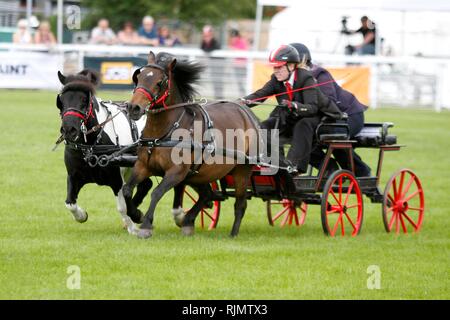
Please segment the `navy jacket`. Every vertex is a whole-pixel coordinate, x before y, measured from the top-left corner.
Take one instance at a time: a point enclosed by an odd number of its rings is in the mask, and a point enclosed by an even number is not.
[[[333,101],[338,107],[341,111],[346,113],[349,115],[364,112],[368,107],[358,101],[356,97],[350,92],[342,88],[335,82],[331,82],[324,85],[319,86],[320,91]],[[329,81],[333,79],[332,75],[325,69],[315,64],[311,70],[312,74],[319,84],[325,82]]]

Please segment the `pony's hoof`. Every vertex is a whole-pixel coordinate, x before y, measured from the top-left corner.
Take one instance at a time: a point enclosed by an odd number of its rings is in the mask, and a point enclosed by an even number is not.
[[[182,227],[182,223],[184,219],[185,214],[183,209],[180,207],[181,208],[173,209],[172,208],[172,212],[174,220],[176,225],[181,228]]]
[[[75,202],[75,204],[65,203],[66,207],[71,213],[73,217],[77,222],[82,223],[86,222],[88,219],[88,213],[83,209],[79,207],[78,206]]]
[[[152,229],[140,229],[137,233],[137,237],[141,239],[146,239],[151,237],[152,235]]]
[[[75,220],[80,223],[83,223],[87,221],[88,219],[88,213],[85,211],[83,211],[80,215],[75,217]]]
[[[127,232],[131,235],[137,235],[139,229],[132,221],[129,217],[125,217],[127,218],[123,218],[123,229],[128,231]]]
[[[185,236],[190,236],[194,235],[194,226],[184,226],[182,227],[181,228],[182,234]]]

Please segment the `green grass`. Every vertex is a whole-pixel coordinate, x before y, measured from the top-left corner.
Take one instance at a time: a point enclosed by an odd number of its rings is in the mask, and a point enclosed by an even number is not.
[[[362,232],[357,238],[327,238],[322,233],[319,206],[310,206],[305,226],[286,228],[270,227],[267,222],[264,203],[258,199],[251,199],[238,239],[228,237],[233,219],[233,198],[224,203],[218,228],[213,231],[199,230],[190,238],[183,237],[172,221],[170,210],[172,192],[159,203],[155,217],[155,234],[150,240],[139,240],[122,230],[113,195],[109,188],[90,185],[82,190],[78,203],[89,211],[89,219],[84,225],[74,222],[64,205],[66,190],[66,176],[61,146],[55,153],[50,151],[58,135],[59,121],[54,92],[1,90],[0,95],[1,124],[0,179],[1,200],[0,205],[0,299],[313,299],[450,299],[449,277],[450,137],[450,113],[403,109],[387,109],[371,110],[366,113],[366,121],[392,121],[396,125],[392,132],[398,135],[399,143],[408,145],[401,151],[386,154],[381,187],[393,172],[402,167],[412,168],[423,181],[426,199],[426,213],[422,230],[419,234],[397,235],[385,233],[381,217],[381,206],[365,199],[365,214]],[[77,265],[81,270],[81,290],[70,290],[66,287],[67,267]],[[367,267],[378,264],[381,271],[381,290],[367,290]],[[374,150],[362,150],[360,154],[374,166],[377,156]],[[126,98],[128,93],[101,92],[99,96],[108,99]],[[259,115],[268,114],[264,107],[257,107]]]

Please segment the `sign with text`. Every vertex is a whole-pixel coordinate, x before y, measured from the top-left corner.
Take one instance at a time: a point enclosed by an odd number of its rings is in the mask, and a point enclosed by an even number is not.
[[[57,76],[58,70],[63,70],[63,56],[60,54],[56,54],[44,52],[5,51],[0,53],[0,88],[51,89],[59,89],[61,86]]]

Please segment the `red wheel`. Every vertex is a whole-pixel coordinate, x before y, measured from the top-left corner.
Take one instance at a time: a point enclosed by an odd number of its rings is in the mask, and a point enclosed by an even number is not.
[[[283,227],[287,224],[292,225],[293,221],[295,225],[300,226],[304,224],[306,218],[307,208],[307,204],[303,202],[300,203],[300,205],[292,200],[284,199],[280,201],[276,201],[272,200],[267,201],[267,214],[268,220],[270,225],[274,226],[278,221],[280,226]]]
[[[404,233],[413,232],[418,232],[422,226],[424,211],[424,192],[419,178],[409,169],[402,169],[391,176],[386,186],[383,197],[383,201],[382,212],[384,225],[387,232],[395,231],[397,234],[400,233],[400,228]]]
[[[206,206],[200,211],[199,215],[195,221],[200,221],[199,223],[202,230],[206,225],[209,231],[216,227],[219,219],[220,213],[220,201],[211,201],[209,204],[210,207]],[[193,207],[198,200],[199,196],[197,192],[190,186],[186,186],[182,194],[181,204],[185,213],[189,212],[189,209]],[[218,186],[216,182],[213,182],[210,184],[213,191],[218,190]]]
[[[352,172],[345,170],[339,170],[332,173],[325,185],[322,195],[321,214],[323,230],[327,235],[334,236],[340,231],[341,235],[350,234],[354,236],[358,235],[362,227],[363,215],[363,202],[361,190],[358,182]]]

